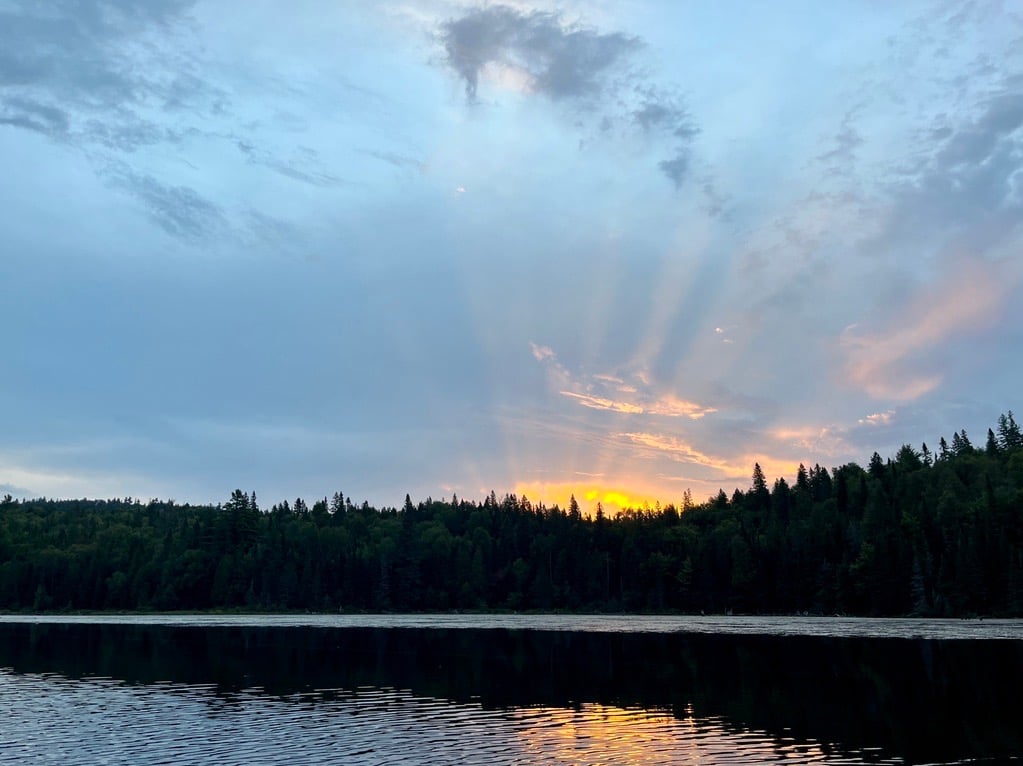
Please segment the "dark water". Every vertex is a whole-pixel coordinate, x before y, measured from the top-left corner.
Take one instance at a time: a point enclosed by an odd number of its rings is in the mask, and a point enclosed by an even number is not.
[[[196,624],[192,621],[0,623],[0,763],[134,763],[545,764],[908,763],[1000,762],[1023,756],[1023,640],[986,639],[720,633],[599,631],[581,622],[581,630],[485,626],[486,619],[472,627],[401,627],[400,619],[388,626],[284,625],[261,619]]]

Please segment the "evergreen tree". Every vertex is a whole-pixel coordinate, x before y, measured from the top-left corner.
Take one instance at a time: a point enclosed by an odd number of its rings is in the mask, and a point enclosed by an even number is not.
[[[987,437],[985,449],[986,454],[993,457],[998,455],[1000,448],[993,431],[990,427],[987,432]]]

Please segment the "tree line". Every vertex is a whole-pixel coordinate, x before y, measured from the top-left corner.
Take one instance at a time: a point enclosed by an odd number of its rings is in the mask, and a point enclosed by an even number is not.
[[[800,466],[792,486],[780,477],[770,485],[759,465],[754,465],[750,487],[695,503],[687,491],[682,502],[606,515],[600,505],[585,516],[574,498],[566,509],[494,492],[482,500],[406,500],[401,508],[374,508],[337,492],[308,505],[302,498],[261,508],[255,494],[236,490],[224,504],[195,505],[156,500],[15,500],[9,495],[0,502],[0,609],[15,610],[451,610],[653,611],[878,615],[1023,615],[1023,435],[1010,410],[987,435],[984,447],[974,446],[964,430],[940,441],[936,451],[904,445],[886,461],[875,451],[866,468],[852,462],[833,469]]]

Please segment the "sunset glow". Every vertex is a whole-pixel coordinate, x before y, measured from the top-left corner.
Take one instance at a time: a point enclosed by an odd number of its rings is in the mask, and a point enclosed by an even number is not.
[[[634,489],[610,487],[581,481],[558,483],[520,483],[515,486],[515,494],[520,497],[526,496],[533,504],[541,502],[550,507],[556,505],[563,510],[568,508],[574,495],[583,515],[592,517],[596,513],[598,502],[606,515],[613,516],[627,509],[653,509],[658,506],[673,503],[677,506],[681,504],[682,491],[678,491],[678,498],[673,498],[655,490],[646,493],[638,492]]]

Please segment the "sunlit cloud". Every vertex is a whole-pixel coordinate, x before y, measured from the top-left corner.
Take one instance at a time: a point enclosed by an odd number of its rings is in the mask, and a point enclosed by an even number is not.
[[[969,334],[989,326],[999,314],[1006,288],[999,278],[998,269],[992,264],[978,260],[963,264],[923,291],[904,309],[888,319],[889,329],[863,333],[856,325],[848,327],[839,340],[846,356],[845,379],[877,399],[914,400],[936,389],[944,379],[940,371],[931,369],[922,356],[944,344],[952,337]]]
[[[563,390],[558,393],[576,401],[581,405],[592,409],[607,410],[629,414],[643,414],[675,418],[682,417],[697,420],[718,410],[713,407],[706,407],[694,402],[680,399],[670,394],[666,394],[653,401],[641,403],[613,399],[570,391]],[[638,393],[637,388],[630,386],[622,386],[617,389],[623,393]]]
[[[525,94],[535,92],[534,80],[529,71],[522,67],[507,63],[489,62],[480,71],[480,79],[502,90]]]
[[[666,454],[678,461],[707,467],[725,474],[733,474],[740,469],[726,461],[703,453],[684,441],[675,437],[646,432],[631,432],[618,434],[623,438],[638,446]]]
[[[546,365],[553,378],[560,386],[558,393],[582,406],[590,409],[610,411],[633,415],[643,415],[698,420],[719,410],[715,407],[705,405],[676,396],[673,392],[657,393],[651,390],[649,377],[642,371],[632,373],[628,383],[623,376],[606,373],[599,373],[586,376],[574,376],[558,361],[556,353],[548,346],[543,346],[530,342],[533,358]],[[610,395],[623,395],[627,398]]]
[[[701,405],[695,402],[680,399],[671,394],[665,394],[646,409],[651,414],[672,417],[684,417],[695,420],[700,419],[709,414],[717,412],[716,408]]]
[[[554,351],[548,346],[540,346],[531,342],[530,346],[533,357],[538,361],[543,361],[547,359],[554,359],[555,357]]]
[[[859,419],[858,423],[862,425],[879,426],[890,425],[895,414],[895,410],[888,410],[883,412],[874,413]]]
[[[845,429],[835,426],[806,425],[802,426],[784,426],[771,429],[765,434],[782,447],[788,449],[795,449],[813,460],[848,454],[850,447],[844,436]]]
[[[614,400],[568,391],[560,391],[559,393],[564,396],[569,397],[577,401],[581,405],[593,409],[614,411],[629,414],[644,414],[644,407],[627,402]]]

